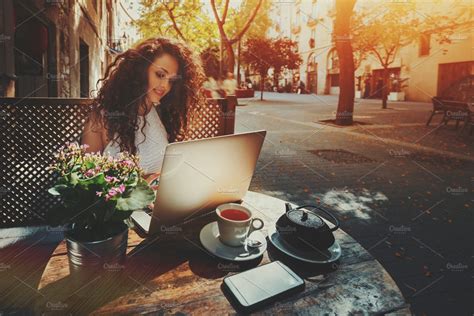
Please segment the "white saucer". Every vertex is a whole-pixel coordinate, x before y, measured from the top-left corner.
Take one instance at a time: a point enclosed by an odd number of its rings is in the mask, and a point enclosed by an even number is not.
[[[233,261],[248,261],[259,257],[267,250],[267,244],[265,236],[259,231],[252,232],[249,237],[254,240],[260,241],[263,244],[257,248],[248,248],[248,251],[244,246],[238,247],[231,247],[224,244],[220,241],[217,223],[215,220],[203,227],[200,233],[200,240],[205,249],[214,255],[220,258]]]
[[[334,262],[340,258],[341,254],[341,248],[339,244],[335,241],[333,245],[327,250],[319,250],[315,249],[310,251],[301,250],[297,248],[285,241],[277,231],[275,225],[271,225],[268,229],[268,237],[271,243],[278,249],[289,256],[294,258],[305,262],[312,263],[325,264]]]

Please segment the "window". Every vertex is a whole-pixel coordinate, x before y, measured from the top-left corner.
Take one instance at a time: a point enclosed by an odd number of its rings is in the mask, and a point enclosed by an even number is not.
[[[431,37],[429,33],[425,33],[420,35],[419,44],[419,56],[425,56],[429,55],[430,49],[430,41]]]
[[[330,84],[331,82],[330,86],[333,87],[338,87],[339,85],[339,74],[331,74],[330,77]]]
[[[307,72],[313,72],[317,70],[317,64],[316,57],[317,57],[315,53],[313,51],[309,57],[308,59]]]
[[[336,49],[332,49],[330,53],[329,52],[328,69],[332,69],[335,70],[339,68],[339,62],[337,53]]]
[[[309,43],[310,48],[314,48],[315,47],[316,33],[316,29],[314,28],[312,29],[311,30],[311,34],[310,38]]]

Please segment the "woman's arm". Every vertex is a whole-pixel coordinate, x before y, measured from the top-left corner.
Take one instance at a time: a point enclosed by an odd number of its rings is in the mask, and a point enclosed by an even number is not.
[[[81,143],[89,145],[85,152],[102,152],[104,150],[106,142],[106,131],[103,124],[94,123],[97,121],[91,119],[91,116],[86,122],[83,131],[82,136]]]

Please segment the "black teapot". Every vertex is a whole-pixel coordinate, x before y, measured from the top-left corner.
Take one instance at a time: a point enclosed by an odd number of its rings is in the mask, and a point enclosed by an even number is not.
[[[335,240],[333,232],[339,228],[339,222],[337,218],[326,209],[320,206],[312,205],[305,205],[292,208],[291,203],[286,203],[286,212],[278,220],[276,224],[276,229],[282,238],[287,242],[298,248],[310,250],[312,248],[324,250],[328,249],[333,244]],[[323,212],[331,218],[335,226],[331,229],[322,218],[313,211],[308,210],[304,208],[309,208]]]

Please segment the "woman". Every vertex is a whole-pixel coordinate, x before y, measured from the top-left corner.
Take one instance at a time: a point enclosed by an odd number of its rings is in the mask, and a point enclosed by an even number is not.
[[[88,152],[106,152],[114,156],[123,150],[140,156],[140,165],[144,170],[147,181],[151,182],[159,175],[164,157],[164,151],[167,144],[183,139],[188,123],[189,116],[205,100],[200,93],[200,88],[204,78],[202,70],[189,48],[183,43],[163,38],[147,39],[137,46],[119,55],[106,71],[105,78],[101,79],[102,85],[94,101],[92,113],[84,128],[82,142],[89,145]]]

